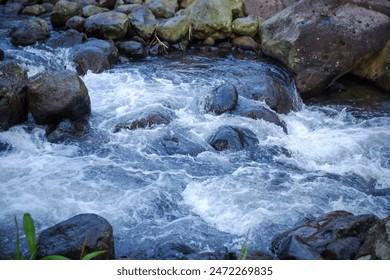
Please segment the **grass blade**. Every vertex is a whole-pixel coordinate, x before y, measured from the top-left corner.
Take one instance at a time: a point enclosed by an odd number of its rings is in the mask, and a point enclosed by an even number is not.
[[[25,213],[23,217],[23,224],[26,237],[26,238],[30,252],[30,259],[35,259],[36,254],[38,249],[36,239],[35,229],[34,222],[30,214],[29,213]]]
[[[107,250],[103,250],[99,251],[96,251],[88,254],[83,257],[82,260],[91,260],[107,252]]]
[[[41,259],[43,260],[70,260],[70,259],[64,256],[58,255],[48,255],[50,256],[46,256]]]

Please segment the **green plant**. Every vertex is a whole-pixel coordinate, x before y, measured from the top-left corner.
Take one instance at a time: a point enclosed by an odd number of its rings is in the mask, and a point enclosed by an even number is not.
[[[245,240],[242,246],[241,247],[241,257],[242,255],[241,259],[243,260],[246,260],[247,259],[248,249],[247,245],[249,233],[249,230],[246,236]]]
[[[30,214],[26,212],[23,216],[23,225],[24,231],[29,249],[30,257],[26,258],[21,255],[20,246],[20,242],[19,227],[18,222],[16,216],[14,216],[14,219],[16,227],[16,242],[15,255],[15,259],[20,260],[24,260],[28,259],[31,260],[35,260],[37,255],[38,250],[38,246],[36,238],[36,234],[34,222]],[[87,236],[86,236],[83,243],[82,250],[80,258],[82,260],[91,260],[107,252],[106,250],[97,251],[84,255],[85,251]],[[42,258],[44,260],[71,260],[64,256],[58,255],[49,255]]]

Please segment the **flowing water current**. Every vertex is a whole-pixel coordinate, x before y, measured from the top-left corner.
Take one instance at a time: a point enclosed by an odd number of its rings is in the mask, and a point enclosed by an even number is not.
[[[261,120],[255,120],[231,114],[217,116],[203,112],[202,98],[224,82],[240,83],[240,78],[250,72],[286,75],[281,69],[265,62],[244,59],[231,56],[210,58],[197,55],[181,55],[155,58],[120,65],[111,70],[98,74],[89,73],[82,77],[89,91],[92,107],[88,133],[79,139],[70,139],[56,143],[47,142],[45,128],[29,124],[17,126],[0,133],[0,142],[9,146],[0,153],[0,236],[4,248],[12,250],[15,236],[14,215],[21,217],[24,212],[30,212],[37,223],[37,232],[80,213],[95,213],[104,217],[113,225],[117,257],[125,256],[142,259],[153,258],[196,258],[203,254],[239,249],[247,237],[249,249],[267,251],[274,236],[306,218],[335,210],[345,210],[357,214],[372,213],[384,218],[390,214],[390,104],[379,110],[357,109],[350,105],[304,105],[301,111],[279,116],[287,125],[288,135],[279,127]],[[29,77],[49,68],[75,68],[68,59],[68,51],[64,49],[51,50],[46,48],[28,47],[23,49],[10,49],[8,54],[19,60],[28,70]],[[240,151],[215,151],[206,141],[218,127],[226,124],[244,127],[252,131],[260,141],[255,147]],[[150,111],[163,112],[173,117],[171,123],[142,129],[114,131],[115,125]],[[203,151],[198,154],[171,153],[161,140],[167,137],[183,139]],[[240,96],[239,103],[245,101]]]

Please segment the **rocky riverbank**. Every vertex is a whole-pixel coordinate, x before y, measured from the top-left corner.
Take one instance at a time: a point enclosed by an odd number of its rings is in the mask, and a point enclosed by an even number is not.
[[[57,142],[69,137],[84,135],[92,109],[87,87],[79,76],[88,72],[101,73],[120,63],[129,63],[146,57],[175,51],[184,53],[194,48],[212,53],[238,51],[255,57],[266,56],[275,60],[291,73],[294,80],[279,73],[259,77],[256,71],[246,73],[244,85],[226,83],[213,89],[202,101],[204,112],[218,116],[224,114],[240,115],[252,119],[261,119],[274,124],[288,134],[287,127],[279,115],[301,110],[302,101],[299,95],[289,90],[290,84],[295,82],[298,92],[305,98],[321,95],[337,83],[339,79],[347,74],[366,80],[385,91],[389,91],[390,59],[390,1],[372,1],[355,0],[345,1],[262,1],[220,0],[216,1],[138,0],[82,0],[72,1],[0,0],[0,39],[13,46],[21,48],[38,44],[53,48],[69,48],[77,72],[50,69],[31,77],[5,47],[0,52],[0,91],[0,132],[26,122],[30,113],[35,125],[45,125],[49,141]],[[248,259],[390,259],[389,218],[381,220],[373,215],[353,215],[343,210],[307,220],[274,238],[269,252],[250,252]],[[59,254],[78,259],[86,218],[90,224],[88,229],[98,228],[97,232],[103,236],[88,236],[87,251],[110,250],[105,258],[115,258],[112,228],[102,217],[80,215],[41,233],[41,255]],[[228,125],[219,127],[206,141],[216,151],[230,150],[236,151],[257,145],[258,140],[253,132],[244,128]],[[131,130],[169,124],[174,118],[174,113],[167,111],[147,112],[131,119],[113,125],[112,131]],[[172,258],[187,259],[240,259],[239,252],[214,252],[203,254],[194,253],[188,244],[163,244],[161,250],[172,251]],[[199,155],[205,148],[172,136],[162,144],[168,155],[174,154]],[[56,248],[61,242],[58,232],[62,232],[69,229],[69,239],[77,241],[65,245],[72,248]],[[65,120],[71,123],[71,130],[64,134],[61,125]],[[242,103],[243,98],[254,103]]]

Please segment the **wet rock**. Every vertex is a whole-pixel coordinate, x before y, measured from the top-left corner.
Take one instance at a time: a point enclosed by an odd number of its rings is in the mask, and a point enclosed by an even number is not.
[[[24,122],[27,118],[26,93],[28,80],[27,73],[20,65],[14,62],[1,62],[0,65],[0,131],[6,130],[12,126]]]
[[[84,32],[84,28],[85,20],[83,17],[79,16],[74,16],[67,21],[65,25],[65,29],[73,29],[78,31],[79,32]]]
[[[183,0],[181,1],[180,2],[180,8],[185,9],[192,5],[197,1],[195,0]]]
[[[195,253],[195,250],[193,249],[189,246],[185,244],[180,243],[166,242],[168,243],[164,243],[157,246],[151,258],[153,259],[160,260],[183,260],[187,259],[187,256]]]
[[[239,36],[241,37],[237,37],[233,38],[231,42],[233,46],[235,46],[245,50],[257,51],[259,48],[259,46],[252,37],[246,36]]]
[[[161,25],[158,27],[157,32],[158,30],[158,35],[161,39],[170,43],[176,43],[188,37],[190,26],[190,24],[187,16],[183,15],[184,16],[179,16],[171,18],[166,21]]]
[[[381,221],[371,228],[368,232],[367,238],[361,247],[359,252],[356,257],[358,259],[383,260],[390,260],[390,216]]]
[[[352,71],[353,74],[363,78],[371,81],[377,85],[378,87],[382,88],[390,93],[390,82],[389,84],[390,76],[390,39],[384,48],[380,51],[361,60],[355,67]]]
[[[151,149],[150,147],[150,152],[154,153],[158,155],[188,155],[194,157],[201,153],[205,151],[205,148],[192,140],[187,136],[180,133],[171,133],[173,134],[168,134],[159,139],[153,143]]]
[[[7,16],[13,15],[17,15],[21,13],[23,9],[23,5],[19,3],[13,3],[15,2],[8,1],[5,6],[4,13],[4,15],[9,15]]]
[[[118,61],[118,51],[114,44],[110,42],[102,40],[96,39],[91,39],[84,43],[73,48],[72,60],[76,63],[76,68],[79,74],[86,74],[89,69],[94,73],[99,73],[105,70],[112,68],[112,65]]]
[[[36,4],[37,5],[27,6],[23,9],[22,14],[24,14],[34,16],[38,16],[45,12],[46,12],[46,10],[42,5]]]
[[[205,103],[205,112],[211,112],[218,115],[234,110],[236,108],[238,101],[238,93],[234,85],[230,84],[224,84],[214,89],[211,95],[206,98]]]
[[[128,58],[143,58],[147,56],[147,51],[144,44],[140,42],[136,41],[126,41],[118,44],[118,47],[120,54],[125,56]]]
[[[86,19],[84,26],[86,34],[90,37],[94,37],[107,40],[115,40],[120,39],[126,36],[129,29],[129,20],[126,14],[115,12],[106,12],[104,13],[96,14]]]
[[[20,26],[15,28],[11,30],[10,35],[12,44],[16,46],[24,46],[31,45],[44,40],[50,36],[50,33],[48,25],[44,20],[37,18],[33,18],[23,22]]]
[[[125,4],[127,5],[122,5],[115,8],[115,9],[116,12],[120,12],[128,15],[133,12],[136,7],[140,7],[140,5],[138,4]]]
[[[86,19],[87,18],[96,14],[107,12],[109,11],[109,9],[100,7],[93,5],[88,5],[84,7],[83,8],[83,15]]]
[[[361,215],[355,216],[345,211],[336,211],[324,215],[316,219],[311,219],[304,223],[288,231],[281,234],[274,239],[272,243],[272,251],[280,258],[309,259],[316,258],[316,251],[323,259],[353,259],[358,252],[361,245],[366,238],[369,229],[378,222],[378,218],[373,215]]]
[[[147,7],[152,11],[156,18],[169,18],[173,17],[178,8],[178,1],[176,0],[147,0],[145,1],[146,7]]]
[[[148,40],[151,38],[155,31],[158,25],[155,17],[153,13],[147,8],[143,6],[140,6],[135,8],[131,14],[129,14],[129,18],[131,23],[131,25],[138,35],[142,37],[143,39]]]
[[[91,104],[87,89],[83,81],[78,77],[77,73],[69,71],[61,71],[57,72],[45,71],[30,79],[28,87],[27,100],[29,109],[33,117],[37,124],[57,124],[62,121],[65,120],[77,121],[89,115],[91,111]]]
[[[244,96],[254,100],[265,102],[270,108],[278,113],[287,114],[292,111],[297,111],[301,110],[303,104],[301,98],[298,93],[294,91],[289,87],[287,82],[283,76],[279,75],[270,74],[259,75],[253,76],[251,73],[242,78],[245,82],[248,87],[247,90],[241,91]]]
[[[258,120],[264,120],[264,121],[272,123],[282,128],[283,130],[286,134],[288,133],[286,123],[283,122],[279,117],[276,112],[268,108],[264,105],[256,102],[256,104],[252,104],[245,106],[239,106],[239,108],[233,113],[253,119]]]
[[[43,3],[42,6],[45,10],[45,12],[51,13],[54,7],[54,5],[50,3]]]
[[[112,227],[106,219],[95,214],[80,214],[43,231],[39,235],[38,241],[39,247],[37,254],[38,258],[50,255],[61,255],[76,260],[81,259],[82,250],[84,246],[84,255],[97,251],[106,250],[106,253],[96,258],[97,259],[114,259],[115,255],[113,235]]]
[[[127,122],[121,123],[115,126],[114,132],[118,132],[123,129],[132,130],[143,128],[148,128],[153,127],[159,125],[167,125],[174,119],[170,115],[159,112],[147,112],[142,115],[138,118],[129,122]]]
[[[77,3],[63,0],[62,0],[58,2],[57,2],[54,7],[50,17],[53,27],[61,28],[65,27],[66,22],[71,18],[75,16],[82,16],[83,12],[81,5]]]
[[[368,3],[358,0],[331,0],[314,1],[310,0],[303,0],[294,5],[290,6],[263,23],[261,28],[262,40],[261,45],[263,53],[284,63],[294,75],[297,87],[301,94],[311,95],[322,91],[343,75],[351,71],[354,65],[366,56],[379,51],[384,48],[390,37],[389,29],[390,25],[390,1],[372,1]]]
[[[258,144],[258,140],[256,136],[253,132],[248,129],[239,127],[226,126],[222,126],[215,132],[212,135],[209,139],[208,142],[214,149],[218,151],[229,150],[238,151]]]
[[[77,32],[79,31],[73,30],[69,30],[65,32],[61,32],[55,35],[52,34],[51,38],[46,42],[46,45],[51,47],[54,48],[65,48],[80,44],[81,44],[84,38],[84,34]]]
[[[246,36],[253,37],[258,33],[259,29],[259,21],[255,17],[249,16],[248,17],[235,19],[232,23],[232,31],[236,34],[242,36]]]
[[[282,0],[275,0],[271,1],[267,0],[245,0],[245,10],[246,14],[258,16],[262,18],[267,19],[273,16],[285,8],[285,6]]]
[[[229,1],[221,0],[212,1],[204,0],[198,0],[192,8],[190,12],[189,17],[192,27],[193,34],[196,39],[204,40],[208,37],[215,39],[222,39],[227,38],[230,34],[232,30],[232,22],[233,18],[232,11],[233,7]]]

